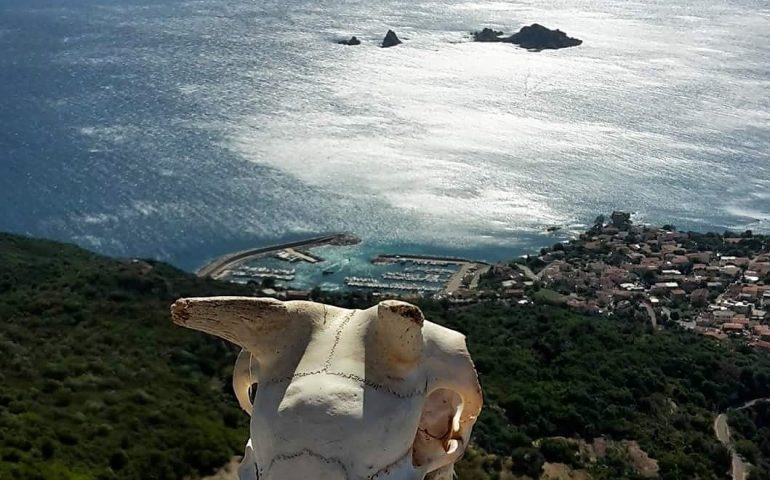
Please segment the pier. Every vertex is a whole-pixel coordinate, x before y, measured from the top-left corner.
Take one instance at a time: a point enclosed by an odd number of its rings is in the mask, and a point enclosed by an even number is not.
[[[360,239],[350,234],[344,233],[338,233],[329,235],[264,247],[255,248],[236,252],[224,255],[215,259],[199,269],[195,274],[200,277],[208,277],[217,278],[227,271],[245,262],[287,250],[296,254],[300,253],[293,249],[304,248],[310,248],[325,245],[352,245],[360,242]],[[297,256],[298,259],[305,260],[303,257],[314,260],[312,264],[321,260],[316,257],[304,253]]]
[[[348,287],[352,287],[365,289],[402,291],[413,292],[424,292],[435,293],[441,290],[441,286],[430,285],[400,281],[396,281],[392,282],[384,281],[371,277],[345,277],[345,283]]]
[[[416,255],[378,255],[371,260],[374,265],[410,264],[414,266],[405,267],[404,273],[389,273],[382,276],[386,279],[392,280],[396,279],[417,284],[422,282],[433,283],[444,283],[443,288],[431,287],[422,290],[448,295],[457,295],[477,289],[482,275],[489,271],[491,265],[487,262],[456,257],[446,256]],[[367,288],[375,288],[376,284],[368,281]],[[458,269],[445,268],[452,266]]]
[[[418,255],[399,255],[386,254],[380,255],[371,260],[373,264],[391,264],[405,262],[410,262],[419,265],[427,265],[435,267],[448,266],[446,265],[478,264],[488,265],[487,262],[468,259],[458,257],[444,256]]]
[[[343,281],[344,286],[353,289],[411,292],[440,297],[465,297],[477,290],[481,278],[492,266],[487,262],[457,257],[414,254],[382,254],[371,258],[370,263],[384,267],[387,271],[379,272],[377,276],[346,276]],[[295,281],[295,268],[279,268],[273,263],[271,267],[247,265],[248,262],[267,257],[272,257],[286,262],[287,266],[293,264],[308,264],[317,269],[319,274],[330,275],[340,270],[337,265],[323,265],[324,259],[312,253],[308,249],[324,245],[353,245],[361,241],[350,234],[339,233],[230,253],[212,261],[198,270],[197,275],[241,283],[253,282],[260,283],[267,279],[289,282]]]

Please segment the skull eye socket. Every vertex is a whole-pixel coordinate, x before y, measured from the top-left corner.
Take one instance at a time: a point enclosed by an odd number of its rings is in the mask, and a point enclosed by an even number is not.
[[[463,449],[463,440],[460,430],[460,417],[462,413],[463,405],[462,397],[453,390],[443,388],[434,391],[426,399],[413,447],[413,465],[426,473],[437,470],[457,460]]]

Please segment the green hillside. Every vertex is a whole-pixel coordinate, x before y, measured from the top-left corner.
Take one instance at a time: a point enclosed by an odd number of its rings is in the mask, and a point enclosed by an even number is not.
[[[247,433],[247,418],[239,409],[228,385],[235,352],[230,345],[208,336],[172,326],[167,312],[171,301],[182,296],[249,293],[245,288],[200,279],[161,263],[107,259],[67,245],[0,234],[0,480],[49,479],[176,479],[211,472],[241,449]],[[503,479],[536,475],[544,461],[567,463],[590,472],[593,479],[639,479],[621,453],[590,463],[562,443],[550,441],[533,448],[532,441],[545,437],[564,436],[589,440],[602,435],[614,440],[634,440],[659,463],[661,479],[726,479],[729,461],[726,450],[717,443],[712,430],[714,413],[747,399],[770,395],[770,356],[680,331],[650,332],[646,324],[629,319],[584,317],[553,306],[508,306],[491,304],[462,308],[431,302],[422,305],[428,318],[466,333],[485,393],[486,405],[475,432],[475,447],[458,468],[461,480]],[[376,300],[358,295],[326,299],[347,306],[367,306]]]
[[[520,459],[516,473],[531,472],[533,459],[560,461],[558,457],[533,450],[531,441],[539,438],[557,436],[578,437],[589,440],[602,435],[618,440],[637,440],[645,451],[659,461],[661,479],[728,479],[729,459],[727,452],[717,441],[713,432],[715,413],[742,400],[768,395],[770,388],[770,355],[743,347],[737,350],[707,338],[686,332],[670,331],[650,332],[647,324],[628,319],[581,316],[555,307],[543,306],[520,308],[486,306],[467,310],[427,310],[427,318],[442,318],[443,323],[465,333],[484,388],[486,405],[474,436],[475,444],[489,452]],[[594,478],[613,479],[636,478],[622,461],[614,464],[614,458],[604,464],[592,465]]]
[[[0,234],[0,458],[0,479],[175,479],[197,472],[209,472],[221,465],[244,444],[247,421],[231,396],[228,376],[234,361],[234,350],[223,342],[171,325],[168,312],[170,303],[179,296],[249,293],[242,288],[198,279],[162,263],[121,261],[100,257],[73,246]]]

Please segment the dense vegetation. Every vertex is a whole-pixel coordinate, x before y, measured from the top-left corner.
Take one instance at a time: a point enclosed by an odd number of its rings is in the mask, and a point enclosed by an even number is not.
[[[686,332],[668,331],[651,334],[643,322],[584,317],[551,307],[512,308],[492,305],[465,310],[429,309],[429,318],[442,318],[444,323],[465,333],[483,384],[487,405],[475,432],[475,444],[487,451],[517,458],[530,454],[532,439],[554,435],[577,436],[588,439],[604,434],[617,439],[637,439],[644,450],[659,461],[661,479],[724,478],[730,464],[726,450],[716,441],[713,432],[714,413],[743,400],[768,395],[770,391],[770,360],[767,355],[747,348],[738,350]],[[614,474],[606,478],[628,478]]]
[[[167,306],[179,296],[248,293],[244,288],[198,279],[161,263],[110,260],[58,243],[0,235],[0,407],[0,479],[174,479],[209,472],[242,448],[247,423],[230,392],[229,377],[235,350],[214,338],[171,326]],[[568,444],[547,441],[534,448],[532,440],[559,435],[588,439],[602,435],[617,439],[635,439],[660,465],[662,479],[700,479],[727,478],[729,456],[712,435],[714,413],[747,399],[770,395],[770,359],[767,355],[678,331],[651,333],[645,324],[628,319],[588,318],[551,306],[514,307],[490,304],[458,309],[445,304],[428,302],[422,305],[428,318],[466,333],[481,379],[487,403],[475,432],[475,448],[459,468],[462,480],[499,479],[501,471],[534,477],[545,460],[567,463],[575,457]],[[595,479],[637,479],[620,455],[611,456],[591,471]],[[348,306],[371,305],[372,297],[356,295],[327,299]]]
[[[601,435],[617,440],[632,439],[659,462],[661,479],[727,479],[730,466],[729,452],[714,438],[713,424],[716,413],[751,399],[770,395],[770,355],[744,346],[725,344],[685,331],[673,330],[650,332],[647,322],[621,318],[588,317],[547,305],[516,307],[488,304],[463,309],[435,302],[422,303],[426,317],[465,333],[485,392],[485,408],[474,432],[474,445],[493,456],[475,452],[460,468],[463,480],[498,478],[501,470],[532,477],[544,461],[561,461],[532,446],[534,439],[555,436],[579,437],[588,440]],[[622,459],[610,457],[594,467],[593,478],[637,479]],[[351,307],[369,305],[374,299],[354,295],[341,299],[332,297],[324,299]]]
[[[730,412],[729,421],[732,436],[736,439],[736,450],[753,465],[750,474],[750,480],[762,480],[770,478],[770,403],[764,402],[748,408]]]
[[[223,342],[171,325],[168,310],[171,300],[187,295],[247,293],[241,288],[195,278],[162,263],[117,261],[99,257],[71,246],[0,234],[0,438],[0,479],[177,479],[189,474],[213,471],[243,446],[246,418],[231,399],[228,375],[234,360],[233,348]]]

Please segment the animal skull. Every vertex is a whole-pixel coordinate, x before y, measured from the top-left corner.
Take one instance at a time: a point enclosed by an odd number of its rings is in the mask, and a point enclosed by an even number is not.
[[[181,298],[172,307],[172,319],[177,324],[221,337],[243,348],[234,368],[233,386],[241,407],[251,416],[250,437],[239,473],[241,480],[301,480],[312,479],[337,480],[440,480],[452,478],[453,466],[465,449],[482,404],[481,389],[462,334],[426,321],[418,307],[399,301],[384,301],[366,310],[350,310],[312,302],[297,301],[283,302],[268,298],[237,297]]]

